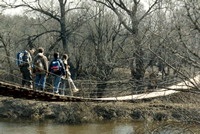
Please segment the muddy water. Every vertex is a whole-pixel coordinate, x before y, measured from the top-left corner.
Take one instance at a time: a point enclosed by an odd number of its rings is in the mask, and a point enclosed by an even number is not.
[[[149,122],[143,121],[121,122],[102,122],[89,124],[75,125],[69,125],[63,124],[53,123],[49,121],[41,122],[20,120],[22,121],[4,120],[0,119],[0,134],[147,134],[151,133],[152,134],[194,134],[192,133],[200,134],[200,129],[199,131],[200,126],[194,125],[184,125],[180,123],[168,122]]]

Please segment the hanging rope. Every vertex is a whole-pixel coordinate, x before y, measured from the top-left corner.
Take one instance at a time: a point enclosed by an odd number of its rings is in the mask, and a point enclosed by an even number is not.
[[[80,92],[76,94],[80,96],[94,97],[98,97],[98,94],[103,94],[103,93],[110,96],[110,97],[114,96],[118,96],[119,94],[128,95],[132,94],[133,93],[133,89],[135,89],[135,93],[138,93],[143,92],[145,91],[137,90],[139,88],[144,88],[148,86],[148,82],[145,82],[144,84],[144,80],[138,81],[136,82],[141,83],[143,84],[139,86],[138,85],[136,86],[135,87],[134,82],[130,81],[130,79],[124,79],[122,80],[114,80],[106,81],[86,80],[78,80],[74,81],[78,86],[78,87],[80,90]],[[13,70],[15,70],[15,74],[11,74],[8,70],[8,68],[0,69],[0,81],[2,81],[15,85],[22,85],[18,82],[23,80],[21,76],[21,74],[18,67],[15,67],[16,58],[11,56],[9,57],[5,55],[1,54],[0,55],[1,57],[8,58],[10,59],[13,66]],[[156,86],[169,85],[174,81],[175,84],[177,81],[173,79],[167,78],[167,80],[161,82]],[[47,91],[52,92],[53,92],[53,87],[52,83],[47,81],[45,84],[46,84],[46,89],[50,89]],[[9,80],[9,77],[11,77],[18,81],[13,81]],[[148,92],[153,91],[152,89],[147,89],[146,91]],[[50,77],[53,76],[51,75],[53,74],[48,72]],[[105,85],[106,85],[106,87],[102,87]],[[35,84],[34,80],[33,83],[34,84]],[[58,89],[61,90],[61,88]],[[6,79],[4,78],[7,77]],[[68,90],[70,89],[65,89]]]

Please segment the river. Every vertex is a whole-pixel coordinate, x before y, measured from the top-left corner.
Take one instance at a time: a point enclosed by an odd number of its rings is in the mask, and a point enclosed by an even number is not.
[[[148,133],[155,134],[199,134],[200,132],[200,124],[199,126],[195,125],[188,125],[180,123],[170,122],[161,122],[141,121],[137,121],[125,122],[127,121],[119,122],[107,121],[95,123],[91,123],[78,125],[70,125],[64,124],[54,123],[50,121],[40,122],[42,121],[21,120],[13,121],[15,120],[0,119],[0,134],[150,134]]]

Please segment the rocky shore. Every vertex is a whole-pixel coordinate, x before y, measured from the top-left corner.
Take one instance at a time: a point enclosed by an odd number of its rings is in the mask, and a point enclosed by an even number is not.
[[[111,102],[105,103],[79,102],[46,102],[31,100],[18,99],[10,97],[6,97],[2,96],[0,98],[0,118],[20,119],[43,120],[51,120],[62,123],[73,124],[92,122],[102,120],[125,120],[142,119],[140,120],[146,119],[150,119],[159,121],[166,120],[186,121],[190,122],[190,121],[199,123],[200,119],[200,109],[199,105],[200,99],[200,95],[196,94],[188,93],[180,93],[169,96],[160,98],[151,99],[153,100],[135,102]]]

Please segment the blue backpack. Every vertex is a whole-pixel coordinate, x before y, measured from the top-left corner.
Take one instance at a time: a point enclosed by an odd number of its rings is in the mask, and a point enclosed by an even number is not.
[[[58,60],[53,60],[51,63],[51,72],[54,73],[61,73],[62,66],[61,65],[60,61]]]
[[[25,49],[25,51],[20,51],[22,52],[17,53],[16,60],[16,65],[19,66],[25,63],[25,55],[26,57],[28,53]]]

